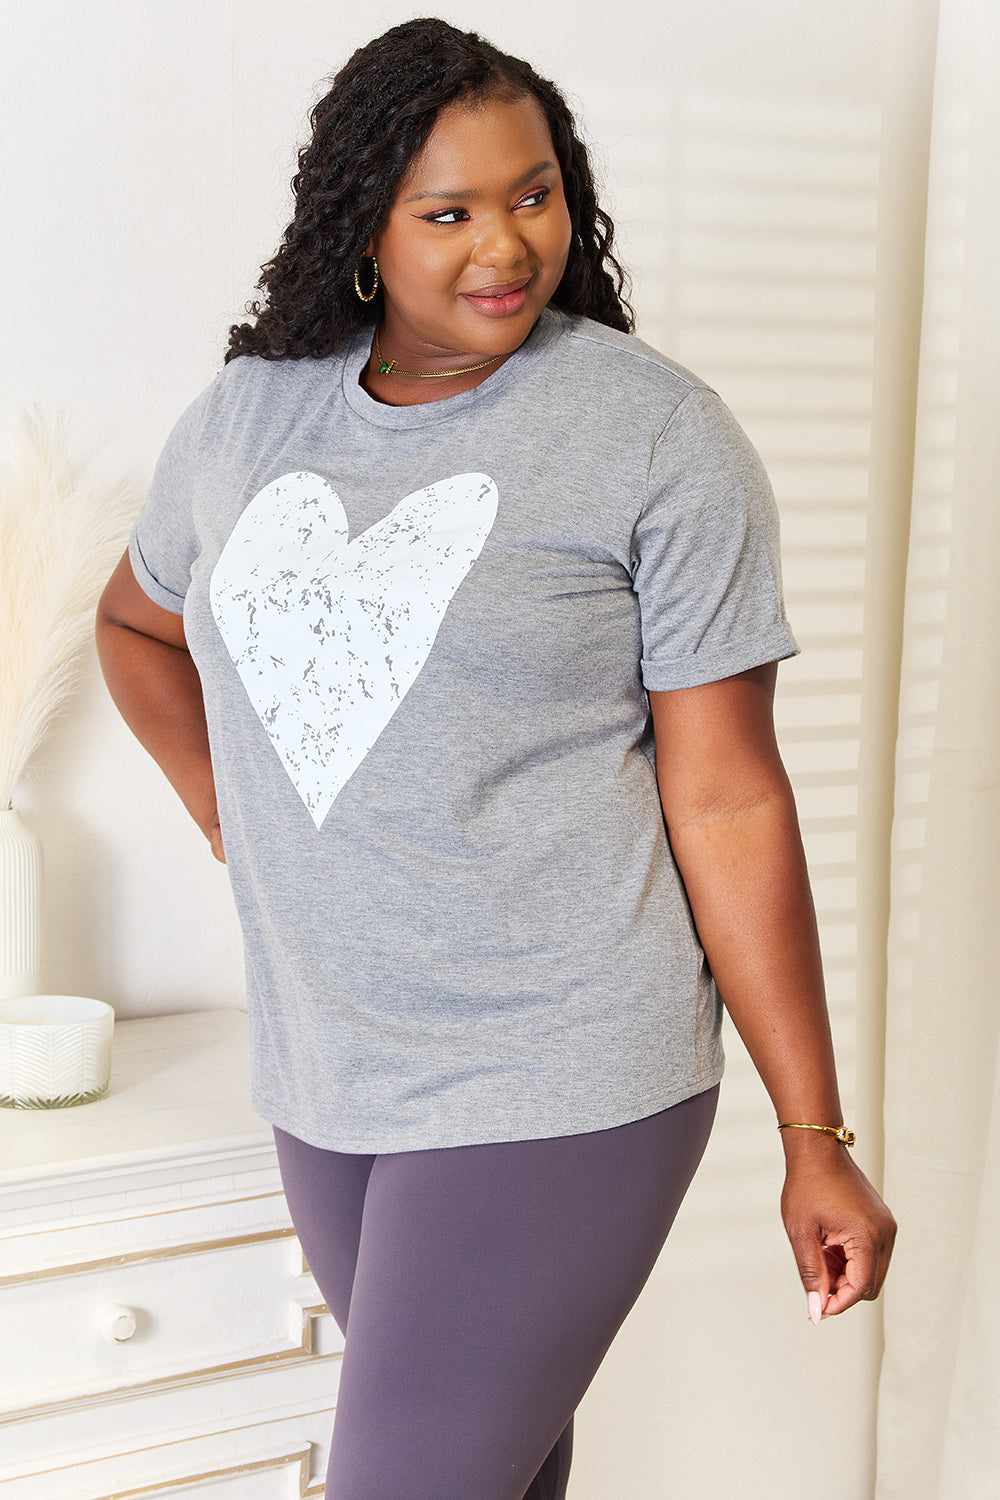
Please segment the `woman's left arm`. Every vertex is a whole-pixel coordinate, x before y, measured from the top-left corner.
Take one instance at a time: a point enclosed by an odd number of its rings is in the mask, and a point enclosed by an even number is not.
[[[777,665],[772,663],[705,686],[650,693],[660,796],[671,847],[686,889],[697,931],[720,993],[773,1102],[779,1122],[843,1125],[824,989],[816,922],[792,791],[775,742],[772,708]],[[782,1131],[786,1162],[782,1213],[814,1320],[841,1312],[860,1299],[875,1299],[884,1279],[896,1231],[895,1220],[842,1144],[829,1134],[809,1130]]]

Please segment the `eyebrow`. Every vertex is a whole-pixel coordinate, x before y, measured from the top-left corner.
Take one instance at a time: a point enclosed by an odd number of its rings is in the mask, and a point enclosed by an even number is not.
[[[469,200],[480,199],[483,195],[479,190],[471,189],[459,190],[426,190],[411,196],[404,200],[404,204],[426,199]],[[521,175],[510,184],[511,190],[515,190],[525,185],[540,172],[556,168],[556,162],[549,160],[541,160]]]

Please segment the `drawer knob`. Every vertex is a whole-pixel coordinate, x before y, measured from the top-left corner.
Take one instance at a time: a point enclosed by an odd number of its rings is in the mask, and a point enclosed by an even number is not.
[[[105,1309],[99,1314],[98,1327],[102,1337],[111,1344],[117,1344],[125,1342],[132,1338],[137,1329],[137,1317],[135,1311],[127,1306],[116,1304]]]

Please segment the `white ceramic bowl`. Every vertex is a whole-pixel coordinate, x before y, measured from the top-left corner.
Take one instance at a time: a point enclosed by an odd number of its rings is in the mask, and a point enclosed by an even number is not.
[[[0,1107],[31,1109],[53,1109],[91,1102],[106,1095],[109,1086],[114,1013],[110,1005],[90,998],[60,995],[36,995],[0,1000]]]

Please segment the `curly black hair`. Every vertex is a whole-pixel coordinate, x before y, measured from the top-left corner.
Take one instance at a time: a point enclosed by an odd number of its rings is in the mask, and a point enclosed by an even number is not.
[[[274,360],[329,356],[357,327],[381,319],[382,293],[366,305],[354,293],[354,271],[370,240],[381,228],[405,173],[430,134],[440,109],[456,101],[535,97],[545,116],[557,155],[573,232],[567,267],[551,302],[557,307],[630,333],[635,319],[626,297],[627,276],[613,253],[614,225],[598,203],[587,150],[577,133],[571,111],[559,90],[523,61],[503,53],[475,33],[460,31],[440,19],[422,18],[399,24],[355,52],[311,112],[312,137],[298,154],[294,216],[274,257],[263,266],[258,288],[267,296],[246,306],[256,322],[232,325],[225,360],[248,354]]]

